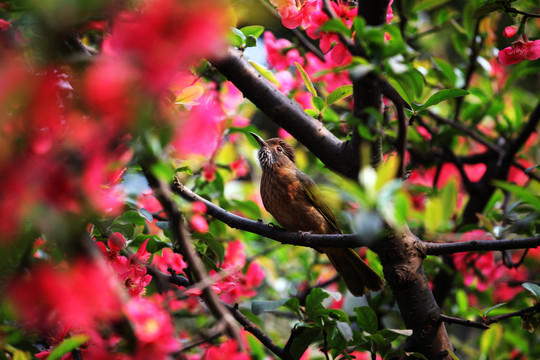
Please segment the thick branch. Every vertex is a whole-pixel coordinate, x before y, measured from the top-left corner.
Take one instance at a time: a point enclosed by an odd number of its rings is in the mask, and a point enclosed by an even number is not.
[[[353,248],[363,246],[372,246],[376,240],[363,238],[357,234],[315,234],[304,232],[288,232],[276,226],[270,226],[258,221],[251,220],[231,213],[196,194],[179,182],[174,182],[173,191],[181,196],[185,199],[191,202],[198,201],[202,202],[206,205],[208,214],[233,228],[244,230],[281,242],[283,244],[316,248],[321,247]]]
[[[434,298],[428,283],[422,264],[424,256],[423,243],[407,229],[397,236],[390,236],[377,244],[377,251],[380,257],[385,277],[394,295],[406,327],[413,330],[413,335],[407,339],[406,351],[419,351],[430,359],[451,359],[449,352],[453,350],[444,325],[440,320],[441,311]]]
[[[247,98],[256,105],[259,109],[303,144],[313,153],[329,168],[350,178],[356,178],[359,170],[358,164],[351,164],[349,151],[346,144],[333,135],[323,124],[310,116],[295,102],[282,93],[259,73],[242,55],[238,50],[230,49],[225,56],[211,60],[212,64],[236,86],[243,94]]]
[[[437,255],[448,254],[471,251],[492,251],[503,250],[520,249],[535,248],[540,246],[540,236],[535,236],[535,237],[515,239],[495,240],[477,240],[449,243],[424,243],[425,253],[428,255]]]

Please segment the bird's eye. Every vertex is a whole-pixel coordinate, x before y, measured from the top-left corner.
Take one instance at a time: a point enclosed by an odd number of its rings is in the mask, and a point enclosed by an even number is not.
[[[281,146],[278,146],[276,149],[277,151],[282,152],[283,150]]]

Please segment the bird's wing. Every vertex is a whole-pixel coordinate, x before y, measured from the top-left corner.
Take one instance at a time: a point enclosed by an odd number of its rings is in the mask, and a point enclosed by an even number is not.
[[[337,232],[341,234],[342,230],[334,214],[324,200],[322,194],[319,189],[315,183],[310,177],[298,170],[297,169],[296,176],[302,185],[303,190],[307,197],[330,224]]]

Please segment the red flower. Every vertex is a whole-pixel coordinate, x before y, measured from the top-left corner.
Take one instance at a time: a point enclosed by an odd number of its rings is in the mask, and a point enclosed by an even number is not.
[[[539,40],[522,42],[524,41],[519,40],[511,44],[511,46],[499,51],[498,56],[499,62],[504,65],[510,65],[519,63],[524,60],[535,60],[540,58],[540,38]]]
[[[511,38],[512,37],[516,34],[517,30],[514,26],[509,26],[505,28],[503,32],[503,36],[507,38]]]
[[[453,258],[456,269],[461,272],[464,277],[464,282],[466,286],[473,286],[480,291],[485,291],[489,286],[493,285],[495,281],[501,277],[503,273],[503,269],[501,264],[496,264],[495,258],[493,252],[481,253],[469,252],[453,253]],[[462,235],[459,241],[465,241],[476,240],[480,241],[485,240],[492,240],[492,236],[486,233],[482,230],[473,230]]]
[[[168,359],[168,355],[179,350],[180,346],[174,335],[174,328],[169,313],[153,302],[145,298],[134,298],[125,306],[125,311],[127,316],[134,326],[134,331],[137,338],[137,346],[135,359]]]
[[[14,279],[7,291],[11,300],[20,317],[32,327],[45,331],[61,327],[74,328],[83,330],[90,329],[102,322],[115,320],[121,317],[121,304],[118,284],[105,267],[98,263],[83,261],[78,261],[68,268],[59,269],[47,264],[35,268],[29,274]]]
[[[198,214],[195,214],[191,217],[190,222],[191,229],[192,228],[195,232],[204,233],[208,232],[209,228],[209,226],[206,220],[202,215]]]
[[[278,71],[287,69],[296,62],[303,64],[305,60],[300,55],[298,50],[294,48],[289,40],[285,39],[276,39],[272,32],[266,31],[263,36],[265,46],[267,53],[267,59],[269,67],[274,68]]]
[[[242,177],[246,176],[249,172],[250,169],[248,164],[244,158],[240,156],[240,158],[236,160],[231,163],[231,168],[238,177]]]
[[[103,46],[104,53],[116,57],[122,57],[130,61],[141,69],[144,83],[150,91],[158,94],[169,85],[172,76],[179,68],[186,67],[200,57],[212,55],[224,49],[225,44],[222,36],[228,27],[228,19],[222,2],[206,0],[201,0],[194,2],[180,2],[173,0],[144,0],[138,12],[121,12],[114,21],[114,25],[111,36],[104,41]]]
[[[3,19],[0,19],[0,31],[4,31],[8,30],[11,26],[12,24],[10,22]]]
[[[278,12],[282,19],[282,23],[286,28],[293,29],[301,25],[303,28],[307,28],[311,23],[311,14],[319,8],[318,0],[306,0],[302,1],[297,4],[297,0],[270,0],[271,3],[277,7]]]
[[[222,360],[249,360],[252,358],[246,353],[239,352],[238,345],[235,339],[230,339],[217,346],[212,346],[207,349],[206,353],[203,358],[205,359]]]

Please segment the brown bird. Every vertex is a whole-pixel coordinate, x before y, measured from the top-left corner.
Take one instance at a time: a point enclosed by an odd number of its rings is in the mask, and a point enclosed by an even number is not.
[[[255,133],[251,133],[259,144],[258,158],[263,171],[260,190],[263,203],[267,211],[271,213],[278,223],[288,231],[298,231],[311,232],[317,234],[341,234],[342,230],[335,216],[322,198],[322,194],[313,180],[296,167],[294,149],[281,138],[273,138],[265,141]],[[382,289],[384,283],[383,279],[364,262],[356,252],[351,249],[341,248],[320,248],[319,250],[325,253],[346,284],[351,293],[356,296],[361,296],[370,290],[376,291]]]

